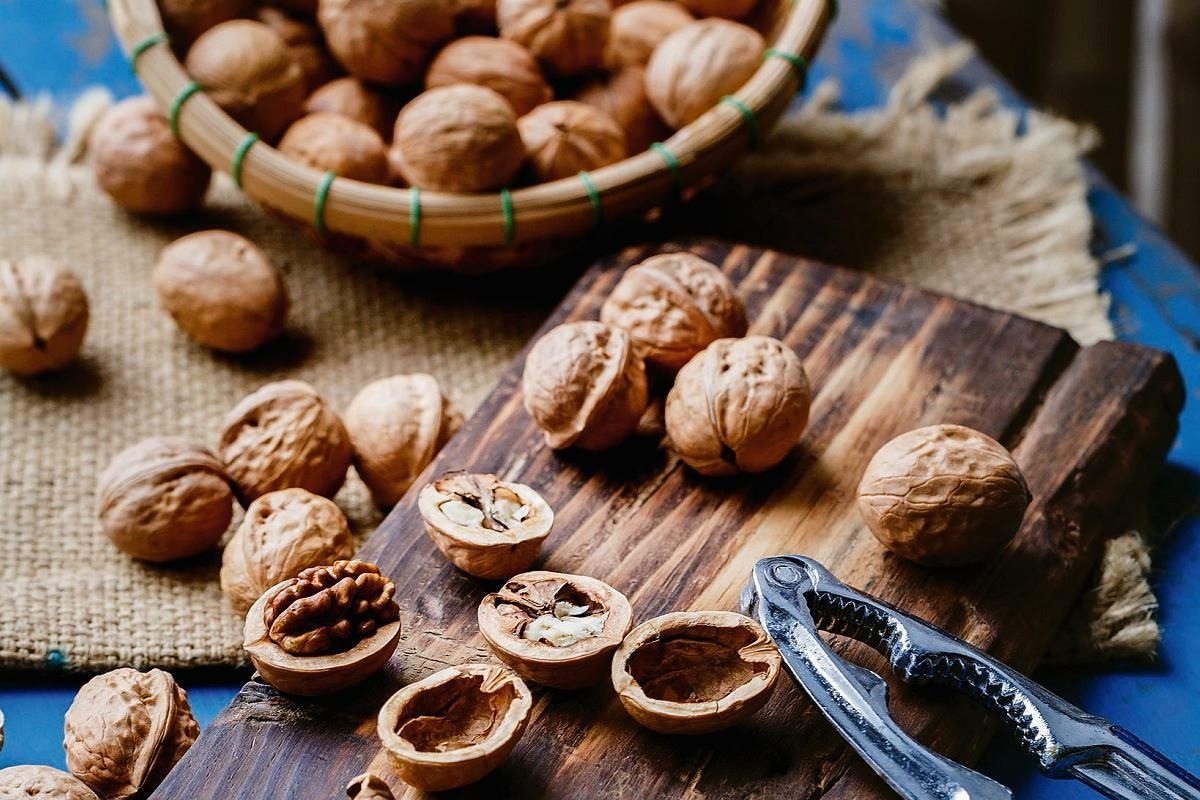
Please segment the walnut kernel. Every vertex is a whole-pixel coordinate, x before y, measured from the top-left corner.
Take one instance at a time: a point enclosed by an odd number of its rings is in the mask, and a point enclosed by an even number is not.
[[[411,83],[418,79],[434,46],[453,36],[455,4],[452,0],[319,0],[318,17],[329,47],[340,62],[349,72],[366,81],[393,86]]]
[[[611,8],[607,0],[496,0],[497,22],[501,36],[521,44],[559,76],[578,75],[601,67],[609,32]]]
[[[16,261],[0,259],[0,366],[17,375],[32,375],[62,368],[76,357],[88,329],[89,311],[87,295],[75,274],[58,260],[36,254]]]
[[[581,171],[592,170],[622,160],[626,154],[624,132],[615,120],[599,108],[576,101],[566,100],[543,104],[518,120],[518,128],[526,148],[529,167],[537,180],[542,182],[575,176]]]
[[[719,102],[721,97],[733,94],[745,84],[761,65],[765,44],[761,35],[748,26],[718,18],[710,18],[688,24],[668,35],[655,49],[647,65],[646,88],[649,99],[666,123],[676,129],[691,123]]]
[[[387,183],[391,176],[386,145],[380,136],[370,127],[344,116],[321,112],[305,115],[290,126],[278,145],[281,152],[321,171],[331,171],[342,177],[373,183]]]

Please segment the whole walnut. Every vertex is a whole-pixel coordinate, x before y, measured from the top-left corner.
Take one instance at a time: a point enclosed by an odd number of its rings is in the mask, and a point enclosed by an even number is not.
[[[189,50],[185,62],[187,72],[202,86],[206,93],[236,121],[249,130],[257,133],[266,141],[273,142],[299,114],[307,89],[305,74],[280,35],[263,23],[252,20],[235,20],[218,25],[204,33]]]
[[[193,743],[199,734],[186,694],[169,673],[156,669],[144,673],[128,668],[121,668],[92,678],[80,689],[65,716],[64,745],[68,770],[106,800],[146,796],[160,783]]]
[[[496,0],[456,0],[456,24],[460,35],[473,34],[490,34],[495,32],[497,28],[496,17]]]
[[[643,66],[647,64],[654,49],[670,34],[696,20],[686,8],[673,0],[635,0],[613,11],[605,61],[607,68],[614,69],[629,66]]]
[[[673,447],[684,462],[703,475],[715,476],[762,472],[778,464],[794,447],[807,423],[811,399],[810,386],[802,364],[794,351],[778,340],[763,336],[717,339],[687,363],[678,374],[665,405],[665,426]]]
[[[557,326],[540,338],[528,353],[523,374],[524,406],[537,425],[543,430],[547,446],[557,449],[575,446],[589,450],[600,450],[615,446],[632,434],[648,404],[648,392],[645,368],[628,333],[618,328],[596,321],[580,321]]]
[[[710,18],[691,23],[668,35],[654,51],[647,65],[646,78],[646,92],[651,102],[668,125],[677,129],[692,122],[719,102],[720,98],[734,93],[753,75],[761,64],[765,46],[763,38],[755,30],[739,23],[717,18]]]
[[[311,92],[338,76],[341,72],[339,65],[325,47],[323,37],[319,28],[312,19],[303,19],[274,6],[262,6],[257,13],[257,19],[281,36],[304,75],[306,91]]]
[[[23,765],[0,769],[0,800],[98,800],[96,794],[84,783],[72,775],[47,766]]]
[[[124,100],[111,108],[101,117],[90,135],[88,148],[90,160],[99,186],[121,206],[129,211],[148,214],[178,214],[201,206],[210,182],[211,168],[173,135],[165,118],[149,97],[135,97]]]
[[[698,17],[718,17],[730,19],[739,19],[746,16],[757,4],[758,0],[678,0]]]
[[[578,75],[602,67],[610,27],[611,8],[607,0],[497,0],[496,9],[499,34],[524,46],[553,72],[560,76]]]
[[[511,40],[482,36],[469,36],[450,43],[434,58],[425,77],[425,87],[429,89],[456,84],[474,84],[493,89],[508,101],[517,115],[522,115],[553,98],[553,93],[533,55],[519,44]]]
[[[281,152],[321,171],[332,171],[342,177],[373,183],[387,183],[392,175],[387,155],[387,147],[382,138],[370,127],[341,115],[318,112],[304,116],[289,128],[278,145]]]
[[[81,283],[72,271],[60,262],[45,256],[35,255],[15,261],[0,259],[0,366],[17,375],[31,375],[62,368],[76,357],[87,331],[89,316],[88,300]]]
[[[858,489],[858,506],[869,529],[885,547],[905,558],[925,565],[950,566],[979,562],[1003,549],[1018,531],[1031,497],[1022,473],[1008,451],[991,437],[965,426],[944,424],[920,428],[897,436],[878,450],[867,466]]]
[[[218,24],[235,19],[253,16],[257,0],[157,0],[158,9],[162,19],[165,31],[170,35],[172,45],[184,53],[200,35]]]
[[[368,126],[377,132],[384,141],[390,140],[400,104],[397,99],[376,88],[366,84],[356,78],[348,76],[331,81],[313,92],[304,103],[304,111],[309,114],[320,112],[338,114]]]
[[[401,112],[396,121],[390,160],[411,185],[433,190],[457,192],[482,192],[502,187],[516,175],[525,157],[525,148],[518,130],[516,117],[509,103],[494,90],[472,85],[454,85],[427,90],[409,103]]]
[[[233,481],[238,498],[245,505],[267,492],[296,487],[331,498],[342,485],[351,461],[352,450],[347,432],[341,420],[310,385],[295,379],[264,385],[237,404],[223,420],[217,453],[225,464],[227,473]]]
[[[242,522],[224,548],[220,573],[221,589],[235,611],[243,617],[256,600],[269,588],[298,574],[304,569],[350,558],[354,549],[351,532],[344,514],[331,500],[298,488],[267,492],[250,504]]]
[[[733,285],[719,268],[691,253],[679,252],[654,256],[628,269],[601,307],[601,321],[628,330],[645,361],[672,373],[676,372],[694,356],[717,339],[744,336],[747,328],[746,311]]]
[[[233,494],[221,463],[204,447],[179,437],[152,437],[130,447],[116,455],[99,477],[97,485],[98,510],[102,530],[119,550],[138,559],[153,562],[165,562],[197,555],[214,547],[227,529],[232,518]]]
[[[153,269],[153,284],[161,304],[185,333],[200,344],[224,352],[244,352],[256,348],[283,331],[288,305],[288,298],[280,275],[265,253],[247,239],[229,231],[211,230],[190,234],[169,244],[161,252]]]
[[[420,473],[462,425],[463,417],[444,396],[435,378],[427,374],[418,373],[388,377],[368,384],[353,399],[345,414],[345,422],[354,451],[354,464],[359,475],[370,490],[377,504],[386,507],[393,505],[402,497]]]
[[[596,107],[613,118],[624,131],[627,154],[643,153],[654,142],[666,139],[671,132],[650,103],[645,91],[644,68],[639,66],[629,66],[608,74],[585,85],[574,98],[578,101]]]
[[[626,156],[624,131],[614,119],[598,108],[577,101],[565,100],[547,103],[538,107],[518,120],[518,128],[526,148],[529,169],[538,181],[549,181],[577,175],[581,171],[592,170],[621,160]]]
[[[454,34],[455,0],[319,0],[318,18],[330,49],[348,71],[363,80],[388,85],[399,85],[414,82],[419,78],[433,48]]]

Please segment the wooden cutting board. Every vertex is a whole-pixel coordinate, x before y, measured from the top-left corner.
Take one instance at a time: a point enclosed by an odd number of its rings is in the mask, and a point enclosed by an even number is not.
[[[936,623],[1025,671],[1035,665],[1090,575],[1105,537],[1118,531],[1121,509],[1151,479],[1173,439],[1183,398],[1180,376],[1170,355],[1125,344],[1105,343],[1081,349],[1061,330],[978,306],[785,255],[705,240],[627,250],[598,264],[581,279],[546,325],[593,317],[624,268],[657,251],[686,247],[723,267],[739,287],[752,316],[752,332],[779,337],[801,354],[815,391],[811,421],[799,447],[782,465],[763,475],[711,481],[684,469],[659,440],[642,439],[603,454],[550,451],[522,408],[519,386],[524,354],[517,358],[488,400],[436,460],[428,475],[463,467],[535,486],[556,511],[556,527],[543,547],[542,568],[597,576],[628,594],[637,621],[678,609],[734,609],[754,560],[770,554],[802,553],[820,559],[840,578]],[[252,680],[190,751],[155,796],[165,798],[337,798],[350,777],[369,768],[389,779],[399,796],[418,796],[391,773],[375,734],[377,708],[396,689],[448,665],[489,659],[475,622],[476,604],[495,585],[468,577],[447,564],[423,531],[415,500],[420,480],[360,552],[395,579],[405,632],[397,654],[384,674],[338,696],[314,700],[288,698]],[[725,732],[694,738],[661,736],[641,729],[626,715],[608,685],[573,693],[536,689],[532,722],[511,758],[492,776],[454,796],[491,798],[864,797],[889,793],[786,679],[768,706],[752,720]],[[937,571],[912,566],[886,553],[861,524],[853,494],[864,465],[878,446],[905,430],[937,422],[965,423],[1013,448],[1035,498],[1016,543],[1001,556],[977,568]],[[968,764],[977,757],[992,731],[971,703],[939,691],[905,687],[893,692],[892,709],[900,724],[937,750]],[[855,658],[876,658],[851,643]]]

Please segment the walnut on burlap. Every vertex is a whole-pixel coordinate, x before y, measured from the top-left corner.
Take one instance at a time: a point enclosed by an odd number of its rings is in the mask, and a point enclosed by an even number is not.
[[[218,554],[173,566],[149,566],[121,556],[99,533],[95,515],[94,480],[112,454],[148,435],[176,433],[212,445],[223,413],[258,384],[287,376],[310,381],[340,410],[367,381],[396,372],[430,371],[464,410],[472,411],[566,287],[566,280],[520,273],[477,279],[385,274],[354,266],[252,208],[224,179],[216,181],[206,213],[183,224],[145,221],[120,212],[95,186],[82,159],[86,132],[108,98],[92,94],[75,106],[68,141],[56,146],[47,105],[0,105],[0,255],[45,252],[74,265],[92,298],[92,325],[79,363],[61,374],[27,381],[0,376],[0,571],[8,602],[0,621],[0,667],[96,670],[119,665],[177,667],[241,664],[240,621],[225,604],[217,585]],[[966,56],[946,50],[917,63],[898,84],[886,108],[850,117],[832,110],[833,88],[821,86],[762,151],[746,159],[693,209],[698,226],[871,271],[1054,322],[1088,341],[1111,335],[1087,243],[1090,224],[1078,158],[1088,139],[1068,123],[1033,114],[1026,135],[1017,136],[1015,115],[998,107],[993,96],[979,93],[939,117],[925,104],[929,91]],[[282,268],[293,302],[285,338],[249,358],[220,357],[187,341],[156,305],[148,275],[159,248],[188,229],[228,226],[258,242]],[[1112,542],[1097,584],[1064,631],[1062,653],[1083,659],[1152,654],[1157,643],[1153,596],[1147,585],[1148,555],[1136,532]],[[337,498],[361,536],[380,520],[361,483],[353,475]]]

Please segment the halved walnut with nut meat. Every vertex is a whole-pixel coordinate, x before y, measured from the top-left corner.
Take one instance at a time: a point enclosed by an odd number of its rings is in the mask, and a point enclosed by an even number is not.
[[[536,559],[541,543],[551,531],[554,515],[549,506],[537,492],[526,485],[501,481],[491,474],[476,474],[456,471],[447,473],[423,488],[419,494],[418,507],[429,535],[445,556],[460,569],[478,578],[501,579],[527,568]]]
[[[631,625],[632,613],[627,599],[611,586],[591,577],[544,571],[533,571],[514,576],[498,592],[485,596],[477,610],[480,631],[498,658],[527,680],[560,689],[574,689],[600,682],[607,674],[612,655]]]

